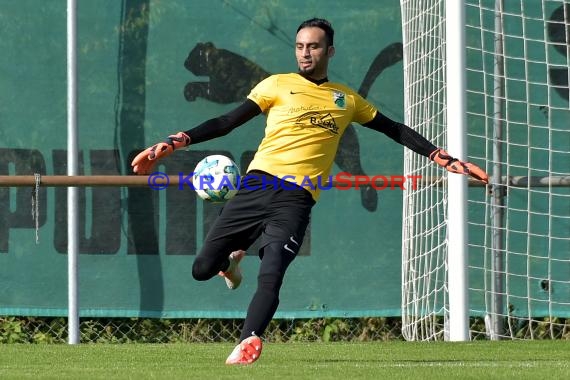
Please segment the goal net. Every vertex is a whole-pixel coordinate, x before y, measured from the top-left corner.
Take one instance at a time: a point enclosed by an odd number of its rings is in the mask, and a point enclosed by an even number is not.
[[[467,221],[468,310],[471,338],[509,339],[556,338],[570,334],[570,144],[570,111],[568,81],[570,74],[570,5],[561,0],[465,0],[466,121],[468,160],[484,168],[492,178],[489,188],[470,186],[468,190]],[[448,203],[447,172],[414,153],[405,151],[404,173],[423,176],[425,186],[404,192],[402,262],[402,333],[407,340],[444,340],[446,336],[449,315],[448,256],[455,254],[449,251],[447,231],[448,209],[455,206]],[[446,30],[445,0],[401,0],[404,51],[406,123],[439,146],[445,147],[453,155],[453,147],[448,146],[446,121],[446,93],[448,86],[458,85],[446,82]]]

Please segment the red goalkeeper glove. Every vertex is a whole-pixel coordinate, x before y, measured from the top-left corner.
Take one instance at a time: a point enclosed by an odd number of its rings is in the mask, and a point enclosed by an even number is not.
[[[183,132],[179,132],[174,135],[170,135],[165,141],[154,145],[146,149],[137,155],[133,160],[131,164],[134,173],[141,174],[151,174],[154,166],[158,159],[166,157],[174,152],[174,150],[188,146],[190,143],[190,137]]]
[[[467,175],[472,177],[487,184],[488,184],[488,176],[486,172],[476,165],[468,162],[464,162],[460,160],[449,155],[445,150],[438,148],[429,155],[430,159],[450,172],[455,173]]]

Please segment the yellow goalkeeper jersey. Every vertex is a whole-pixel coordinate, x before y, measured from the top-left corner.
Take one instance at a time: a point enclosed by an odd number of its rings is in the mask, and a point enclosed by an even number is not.
[[[328,179],[342,134],[351,122],[363,124],[372,120],[378,110],[356,92],[348,87],[337,83],[328,82],[318,85],[295,73],[273,75],[260,82],[247,97],[255,102],[267,116],[265,135],[247,171],[260,170],[299,185],[309,190],[316,201],[319,197],[320,189]]]

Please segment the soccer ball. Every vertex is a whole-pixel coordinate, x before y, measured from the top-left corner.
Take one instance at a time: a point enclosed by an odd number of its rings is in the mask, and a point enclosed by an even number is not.
[[[199,197],[204,200],[216,203],[224,202],[232,198],[236,194],[238,189],[240,172],[238,167],[233,160],[223,155],[211,155],[204,158],[199,162],[194,170],[192,178],[194,188]]]

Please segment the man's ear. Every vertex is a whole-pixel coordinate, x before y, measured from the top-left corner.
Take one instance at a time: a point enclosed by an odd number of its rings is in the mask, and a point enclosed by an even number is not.
[[[329,58],[333,56],[334,56],[335,52],[335,50],[334,46],[330,46],[329,45],[327,54]]]

